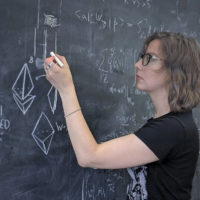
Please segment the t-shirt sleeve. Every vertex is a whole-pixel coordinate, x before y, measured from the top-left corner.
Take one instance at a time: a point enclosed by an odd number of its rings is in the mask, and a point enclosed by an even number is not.
[[[161,119],[157,119],[149,120],[144,126],[134,133],[134,134],[146,144],[159,159],[162,160],[173,150],[178,146],[182,140],[184,136],[184,129],[178,120],[173,118],[168,117],[168,118]]]

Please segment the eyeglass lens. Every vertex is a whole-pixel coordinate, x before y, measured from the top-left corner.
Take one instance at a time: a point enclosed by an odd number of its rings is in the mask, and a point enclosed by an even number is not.
[[[139,58],[140,59],[142,59],[142,65],[144,66],[148,65],[148,64],[150,61],[152,56],[149,54],[140,53]]]
[[[147,54],[144,54],[142,61],[142,64],[145,66],[149,64],[147,63],[149,63],[151,59],[151,55]]]

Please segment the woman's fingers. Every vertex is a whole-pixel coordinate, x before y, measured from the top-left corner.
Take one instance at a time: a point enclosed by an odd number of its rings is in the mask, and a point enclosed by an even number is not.
[[[55,63],[55,61],[53,57],[48,57],[50,58],[46,58],[44,62],[44,64],[45,72],[49,72],[49,70],[50,70],[54,72],[55,72],[60,69],[59,68],[59,67],[57,63]]]
[[[65,57],[58,54],[55,55],[62,61],[65,66],[68,66],[68,64]]]
[[[55,58],[53,57],[49,57],[45,59],[44,64],[44,68],[46,75],[47,80],[60,92],[66,91],[72,87],[73,87],[73,82],[71,72],[66,60],[64,56],[61,56],[57,54],[55,55],[62,61],[64,65],[65,66],[61,67],[56,63],[55,62]]]
[[[49,57],[45,59],[45,62],[47,65],[53,62],[53,64],[54,62],[57,67],[59,67],[59,66],[56,61],[54,57],[52,56],[53,57]],[[58,55],[60,54],[55,54],[61,61],[64,65],[65,66],[69,67],[68,66],[68,64],[64,56]]]
[[[47,58],[46,58],[44,62],[47,64],[54,62],[54,58],[53,57],[49,57]]]

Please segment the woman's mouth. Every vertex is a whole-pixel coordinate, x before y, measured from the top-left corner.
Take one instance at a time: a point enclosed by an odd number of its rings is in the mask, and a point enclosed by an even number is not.
[[[143,78],[141,76],[137,75],[136,74],[136,78],[137,80],[141,80]]]

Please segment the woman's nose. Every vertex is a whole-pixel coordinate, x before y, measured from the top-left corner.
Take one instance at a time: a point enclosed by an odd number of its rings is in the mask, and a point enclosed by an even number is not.
[[[139,59],[134,65],[136,69],[142,70],[143,69],[142,60],[143,59]]]

